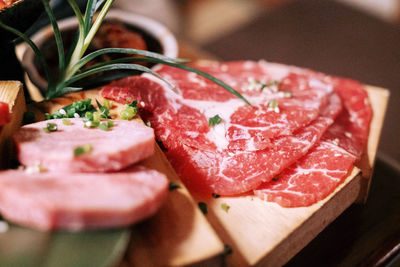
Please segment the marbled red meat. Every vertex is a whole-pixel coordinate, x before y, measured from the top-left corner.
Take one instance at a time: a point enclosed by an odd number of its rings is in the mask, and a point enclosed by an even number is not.
[[[340,111],[341,105],[333,90],[333,85],[331,77],[307,70],[263,62],[235,62],[231,63],[218,63],[198,64],[194,66],[223,80],[245,96],[253,105],[249,106],[226,91],[201,77],[191,73],[160,66],[157,71],[181,91],[181,96],[176,95],[161,82],[143,77],[130,78],[115,82],[101,90],[104,97],[113,99],[125,103],[125,95],[144,102],[145,118],[150,120],[157,136],[167,149],[167,155],[183,181],[192,190],[230,195],[242,193],[254,189],[264,181],[269,181],[286,168],[304,155],[318,140]],[[217,114],[223,119],[222,123],[212,127],[208,127],[208,119]],[[277,79],[280,85],[262,90],[259,83],[266,83]],[[277,101],[279,110],[271,109],[267,104],[273,99]],[[284,95],[288,89],[290,96]]]
[[[364,150],[368,138],[369,126],[372,114],[372,110],[369,103],[367,94],[362,85],[354,81],[343,79],[333,79],[332,81],[335,85],[335,90],[341,97],[344,104],[344,109],[335,122],[327,131],[313,149],[304,157],[281,173],[278,180],[263,184],[254,193],[264,200],[276,202],[282,206],[289,207],[308,206],[315,203],[329,195],[346,178],[353,167],[355,162],[359,160]]]
[[[114,125],[108,132],[97,128],[91,129],[85,128],[82,119],[70,119],[72,125],[64,125],[61,119],[55,120],[49,120],[23,126],[14,136],[15,141],[18,149],[18,158],[21,164],[28,166],[40,164],[44,168],[49,170],[69,172],[97,172],[114,171],[122,169],[132,164],[152,155],[154,150],[154,136],[153,129],[137,122],[132,121],[114,120]],[[74,149],[88,144],[92,147],[92,151],[74,157]],[[47,132],[43,130],[49,122],[57,124],[58,130],[54,132]]]
[[[142,166],[137,165],[116,173],[69,173],[57,171],[44,173],[29,173],[23,170],[10,170],[0,172],[0,214],[6,219],[12,222],[42,230],[52,230],[61,229],[74,230],[93,229],[117,227],[129,225],[152,215],[158,210],[166,198],[167,194],[168,181],[164,175],[156,171],[148,169]]]
[[[204,149],[213,150],[223,148],[254,151],[265,149],[274,145],[272,139],[281,136],[288,136],[316,119],[322,110],[327,104],[328,98],[332,91],[332,85],[324,81],[325,75],[317,75],[310,71],[271,63],[261,62],[239,62],[198,64],[194,66],[219,78],[233,87],[242,94],[251,102],[252,106],[246,105],[244,102],[212,82],[193,73],[164,66],[158,67],[157,72],[176,87],[183,95],[177,96],[161,82],[145,81],[143,77],[128,78],[112,83],[102,90],[102,96],[124,103],[131,99],[137,99],[145,103],[144,109],[148,110],[154,115],[150,118],[156,127],[156,135],[164,142],[167,147],[173,146],[177,139],[189,146]],[[218,114],[223,119],[223,123],[211,129],[208,125],[208,119]],[[275,112],[269,108],[270,101],[277,101],[279,108],[279,112]],[[262,90],[262,85],[279,79],[280,84],[267,86]]]
[[[237,150],[233,152],[228,149],[211,151],[187,146],[184,144],[177,145],[166,152],[168,158],[182,180],[190,190],[209,194],[213,192],[222,195],[232,195],[246,192],[255,188],[263,182],[268,181],[274,178],[287,167],[306,154],[311,147],[318,141],[325,130],[332,124],[334,119],[341,110],[341,103],[336,95],[331,95],[331,104],[327,106],[324,113],[310,124],[297,132],[291,136],[284,136],[274,139],[274,147],[262,150],[255,151]]]

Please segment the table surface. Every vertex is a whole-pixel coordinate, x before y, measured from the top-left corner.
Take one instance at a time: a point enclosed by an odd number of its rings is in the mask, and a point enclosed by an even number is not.
[[[400,27],[390,24],[334,1],[298,0],[283,7],[256,17],[253,21],[236,31],[204,45],[203,49],[225,60],[251,59],[256,60],[261,59],[306,67],[327,73],[357,79],[363,83],[388,88],[391,94],[372,182],[370,195],[366,205],[353,205],[327,228],[313,241],[290,261],[286,266],[375,266],[400,265],[400,121],[397,116],[400,112]]]

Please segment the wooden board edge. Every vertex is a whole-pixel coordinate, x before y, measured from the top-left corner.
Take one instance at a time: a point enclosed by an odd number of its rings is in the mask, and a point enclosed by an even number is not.
[[[285,264],[310,242],[332,222],[356,200],[362,186],[362,176],[359,169],[355,168],[342,185],[340,186],[326,198],[320,207],[316,208],[311,206],[309,210],[315,210],[310,213],[309,217],[274,248],[266,254],[266,256],[251,264],[257,266],[281,266]]]
[[[365,85],[365,88],[368,94],[373,112],[371,121],[370,126],[370,131],[368,140],[367,145],[367,152],[363,154],[361,161],[359,163],[359,168],[361,169],[363,178],[359,196],[355,202],[361,204],[366,203],[368,196],[372,180],[372,176],[379,142],[381,133],[383,127],[385,115],[389,99],[390,93],[387,89],[369,85]]]

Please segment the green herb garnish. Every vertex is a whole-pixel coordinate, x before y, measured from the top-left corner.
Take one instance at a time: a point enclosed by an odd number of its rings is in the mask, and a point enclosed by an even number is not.
[[[71,125],[71,121],[68,119],[62,119],[62,123],[65,125]]]
[[[47,123],[47,126],[44,128],[43,129],[44,131],[49,132],[53,132],[57,131],[58,127],[57,124],[53,123]]]
[[[88,0],[84,14],[80,10],[75,0],[69,0],[67,1],[71,7],[78,21],[78,30],[76,39],[67,53],[65,51],[61,34],[56,19],[50,6],[48,0],[42,0],[46,12],[53,28],[58,54],[58,74],[55,78],[50,75],[50,69],[41,51],[27,35],[12,27],[0,22],[0,27],[15,34],[27,43],[33,50],[39,62],[42,66],[47,84],[47,88],[40,87],[39,91],[46,100],[64,95],[64,94],[83,90],[81,80],[99,73],[106,73],[113,70],[120,70],[139,71],[152,74],[168,84],[168,82],[150,68],[137,64],[137,61],[163,64],[195,73],[219,85],[231,93],[240,98],[248,104],[250,104],[245,98],[230,86],[218,79],[204,72],[182,64],[188,61],[186,60],[167,57],[160,54],[142,50],[126,48],[106,48],[95,51],[85,55],[90,43],[98,30],[114,0]],[[89,67],[85,67],[86,64],[96,58],[107,54],[122,54],[139,55],[139,58],[127,57],[106,62],[102,62]],[[109,81],[113,79],[112,75],[105,74],[90,80],[90,84],[95,84],[101,81]],[[128,72],[124,72],[120,78],[131,74]],[[95,19],[93,14],[100,9],[98,14]],[[169,86],[174,89],[172,85]]]
[[[103,103],[103,105],[109,109],[111,109],[113,106],[113,101],[111,101],[107,99],[105,99]]]
[[[110,130],[110,128],[114,126],[114,122],[110,120],[106,121],[101,122],[99,126],[97,127],[100,129],[106,131]]]
[[[110,127],[109,127],[107,122],[101,122],[99,126],[98,125],[98,129],[105,131],[109,131],[110,129]]]
[[[78,156],[83,154],[91,152],[93,149],[92,145],[88,144],[85,144],[85,145],[77,147],[74,149],[73,154],[74,156]]]
[[[222,119],[218,114],[214,116],[215,117],[209,118],[209,126],[212,127],[222,122]]]
[[[148,121],[144,124],[146,124],[146,126],[151,127],[151,123],[152,122]]]
[[[273,100],[270,100],[268,104],[268,108],[274,110],[277,108],[278,108],[278,103],[275,99],[271,99]]]
[[[206,215],[208,212],[207,208],[207,204],[203,202],[199,202],[198,205],[203,214]]]
[[[221,196],[219,194],[213,193],[212,192],[212,197],[214,198],[218,198]]]
[[[130,103],[125,105],[124,109],[120,112],[120,115],[121,119],[125,120],[129,120],[135,117],[138,112],[137,101],[135,100]]]
[[[225,203],[222,203],[221,206],[222,210],[224,210],[225,212],[229,212],[228,211],[230,208],[230,206]]]
[[[80,117],[84,117],[87,112],[95,112],[96,108],[91,104],[91,99],[87,99],[80,101],[76,101],[71,104],[64,107],[56,111],[52,114],[47,113],[45,114],[46,118],[46,120],[51,119],[72,118]]]
[[[169,191],[172,191],[177,189],[180,188],[180,185],[175,182],[171,181],[169,184]]]

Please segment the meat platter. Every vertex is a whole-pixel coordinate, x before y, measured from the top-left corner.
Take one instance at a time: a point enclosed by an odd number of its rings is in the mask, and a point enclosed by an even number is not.
[[[211,198],[205,198],[195,195],[190,195],[183,185],[177,191],[170,195],[167,203],[160,213],[148,221],[134,227],[131,242],[126,253],[125,263],[135,265],[147,263],[151,265],[181,265],[210,260],[215,263],[224,248],[224,244],[229,246],[233,252],[225,258],[233,265],[248,265],[261,264],[282,265],[310,241],[335,218],[350,205],[356,201],[363,201],[366,197],[381,127],[388,96],[387,90],[366,86],[374,113],[371,125],[371,131],[368,142],[368,153],[364,154],[360,169],[355,169],[337,189],[322,201],[309,207],[295,208],[283,208],[273,203],[268,203],[251,196]],[[40,106],[36,112],[41,113],[55,110],[75,100],[90,98],[99,99],[99,91],[87,91]],[[178,182],[178,178],[161,151],[157,150],[156,154],[146,161],[145,165],[149,165],[166,174],[168,178]],[[197,207],[197,202],[205,202],[208,207],[208,214],[204,217]],[[224,203],[229,206],[229,212],[224,211],[220,206]],[[126,236],[127,231],[121,231],[120,237]],[[114,244],[121,244],[123,238]],[[148,255],[160,255],[152,258]]]

